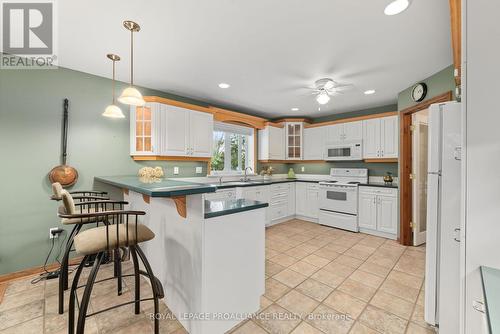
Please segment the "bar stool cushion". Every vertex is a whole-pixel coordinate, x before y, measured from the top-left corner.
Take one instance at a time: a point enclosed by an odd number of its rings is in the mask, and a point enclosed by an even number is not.
[[[108,250],[108,247],[106,235],[106,226],[99,226],[101,227],[92,228],[84,231],[75,236],[74,241],[75,250],[79,254],[86,255],[99,253],[99,252]],[[126,224],[116,224],[112,225],[109,225],[109,249],[113,249],[120,247],[127,246],[127,228]],[[128,226],[128,245],[135,245],[138,243],[148,241],[154,238],[155,234],[147,227],[141,224],[137,224],[137,238],[136,235],[135,223],[130,223]],[[117,238],[117,227],[119,234],[119,244]]]

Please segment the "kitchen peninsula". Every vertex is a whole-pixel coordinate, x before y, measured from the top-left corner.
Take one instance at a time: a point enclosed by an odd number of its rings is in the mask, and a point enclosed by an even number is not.
[[[128,209],[146,211],[141,222],[150,228],[157,236],[151,241],[141,246],[151,264],[156,275],[162,282],[167,298],[166,304],[190,334],[213,334],[225,332],[241,321],[243,316],[257,311],[260,306],[260,297],[264,294],[265,234],[266,209],[268,203],[242,199],[209,200],[204,198],[206,194],[215,192],[216,187],[212,185],[166,179],[141,179],[136,176],[112,176],[108,177],[96,177],[95,181],[123,189],[124,201],[129,202]]]

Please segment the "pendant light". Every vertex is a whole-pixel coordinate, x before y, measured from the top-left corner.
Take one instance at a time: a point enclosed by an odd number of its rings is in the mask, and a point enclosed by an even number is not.
[[[124,90],[118,99],[119,102],[124,104],[137,106],[141,106],[146,105],[141,93],[137,89],[133,87],[133,49],[133,38],[134,32],[140,32],[140,26],[136,22],[130,21],[124,21],[123,24],[124,27],[131,32],[131,57],[130,61],[131,65],[130,82],[130,86],[124,89]]]
[[[112,77],[113,75],[112,82],[112,104],[106,107],[105,111],[103,112],[102,116],[110,118],[125,118],[125,117],[122,111],[115,103],[115,65],[116,61],[120,61],[121,58],[118,55],[114,54],[107,54],[107,59],[108,57],[111,61],[112,59],[113,66]]]
[[[326,91],[324,90],[317,95],[316,100],[320,105],[322,105],[326,104],[330,101],[330,97]]]

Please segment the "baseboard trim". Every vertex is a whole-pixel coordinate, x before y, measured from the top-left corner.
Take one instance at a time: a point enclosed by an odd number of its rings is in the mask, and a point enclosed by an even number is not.
[[[8,285],[7,283],[3,284],[0,284],[0,304],[2,303],[4,295]]]
[[[0,275],[0,298],[2,291],[2,285],[17,280],[21,279],[38,274],[45,272],[43,266],[37,266],[39,267],[34,267],[6,274]],[[46,266],[46,271],[52,271],[59,268],[59,263],[53,263]],[[69,265],[76,265],[80,263],[83,257],[76,257],[69,260]]]
[[[396,234],[392,234],[390,233],[373,230],[360,227],[359,230],[359,232],[372,235],[381,237],[389,239],[396,240],[398,239]]]

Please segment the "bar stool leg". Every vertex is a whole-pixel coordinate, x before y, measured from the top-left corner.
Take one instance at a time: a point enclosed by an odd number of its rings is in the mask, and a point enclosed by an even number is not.
[[[85,322],[92,289],[95,282],[96,277],[105,252],[99,252],[95,260],[93,267],[87,281],[82,299],[80,306],[77,325],[76,334],[84,334]]]
[[[117,248],[118,249],[114,249],[114,254],[113,252],[114,258],[114,275],[117,279],[117,293],[119,296],[122,295],[122,276],[121,259],[120,250]]]
[[[132,257],[134,269],[135,284],[135,314],[140,314],[140,281],[139,264],[136,251],[135,252],[134,246],[130,246],[130,253]]]
[[[159,334],[159,304],[158,297],[160,294],[156,280],[157,280],[153,273],[152,269],[146,257],[139,246],[135,244],[134,249],[140,257],[143,264],[149,277],[153,292],[154,310],[155,315],[154,320],[154,333]]]
[[[78,267],[73,280],[72,286],[70,292],[69,300],[68,321],[68,330],[69,334],[73,334],[74,332],[75,325],[74,321],[75,303],[76,297],[77,299],[76,291],[81,274],[82,271],[85,266],[85,265],[88,260],[88,255],[86,255]]]
[[[76,235],[80,230],[82,225],[78,224],[74,226],[66,243],[66,246],[59,273],[59,307],[58,311],[60,315],[64,313],[64,291],[68,289],[68,275],[69,259],[69,255],[71,248],[73,244],[73,240]]]

